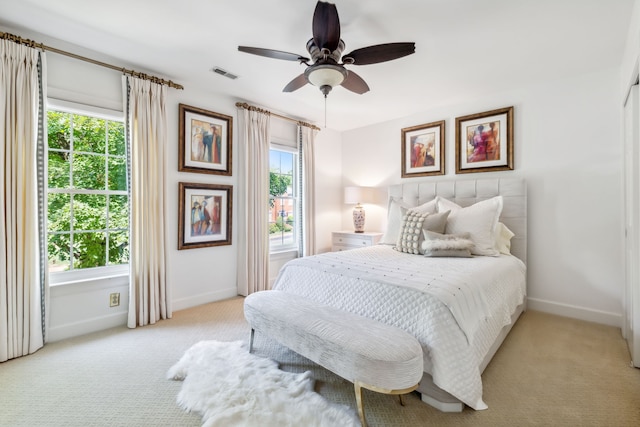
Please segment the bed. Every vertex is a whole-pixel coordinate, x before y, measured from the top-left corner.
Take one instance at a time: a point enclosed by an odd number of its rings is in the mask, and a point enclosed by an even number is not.
[[[380,245],[347,251],[327,253],[292,260],[282,268],[274,285],[274,289],[295,294],[401,328],[415,336],[422,346],[424,355],[424,375],[419,388],[423,401],[443,411],[453,412],[462,411],[465,405],[477,410],[488,408],[482,398],[481,374],[524,309],[526,298],[526,184],[522,179],[496,178],[477,180],[455,180],[412,182],[391,186],[388,191],[388,227]],[[460,250],[474,252],[472,257],[459,257]],[[437,231],[425,232],[428,221]],[[472,241],[470,246],[458,245]]]

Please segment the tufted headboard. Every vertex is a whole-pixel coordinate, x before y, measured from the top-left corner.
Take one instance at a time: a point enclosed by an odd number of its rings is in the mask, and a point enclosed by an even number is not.
[[[526,183],[523,179],[515,178],[495,178],[493,179],[461,180],[443,180],[413,181],[395,185],[389,186],[389,201],[393,198],[401,200],[411,206],[417,206],[433,199],[438,196],[448,199],[464,207],[469,206],[479,201],[491,198],[499,195],[503,196],[503,209],[500,219],[515,235],[511,241],[511,253],[526,264],[527,240],[527,192]]]

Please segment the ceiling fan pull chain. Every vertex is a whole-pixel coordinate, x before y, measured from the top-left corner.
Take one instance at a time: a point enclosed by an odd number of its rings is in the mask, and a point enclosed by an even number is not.
[[[327,96],[325,93],[324,97],[325,109],[324,113],[325,117],[324,124],[325,130],[327,126]]]

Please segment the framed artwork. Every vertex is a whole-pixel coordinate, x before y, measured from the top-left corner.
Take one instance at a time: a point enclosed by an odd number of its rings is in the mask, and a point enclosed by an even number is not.
[[[513,106],[456,118],[456,174],[494,171],[513,170]]]
[[[179,103],[179,171],[231,176],[232,172],[231,168],[232,162],[232,117]]]
[[[195,183],[187,183],[179,182],[179,215],[178,250],[214,246],[231,245],[232,197],[232,186],[226,185]]]
[[[401,159],[402,157],[401,175],[403,178],[410,177],[416,177],[438,175],[444,175],[445,171],[444,163],[445,120],[401,129]]]

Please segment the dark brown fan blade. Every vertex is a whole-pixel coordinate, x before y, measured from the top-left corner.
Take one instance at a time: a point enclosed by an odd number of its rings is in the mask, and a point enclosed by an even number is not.
[[[347,78],[343,81],[341,85],[345,88],[349,90],[358,94],[364,94],[370,90],[366,82],[358,75],[354,71],[348,70]]]
[[[308,83],[306,76],[303,73],[292,80],[283,90],[283,92],[292,92],[302,87],[306,84]]]
[[[325,48],[332,52],[338,47],[340,39],[340,24],[336,5],[318,0],[314,13],[312,27],[313,38],[316,46],[320,49]]]
[[[407,43],[391,43],[371,46],[357,49],[347,54],[343,55],[342,59],[343,63],[349,63],[349,57],[353,60],[353,65],[365,65],[389,61],[403,57],[415,53],[415,43],[411,42]]]
[[[310,60],[310,59],[297,54],[269,49],[260,48],[243,46],[238,46],[238,50],[242,52],[258,55],[276,59],[286,60],[293,61],[306,62]]]

